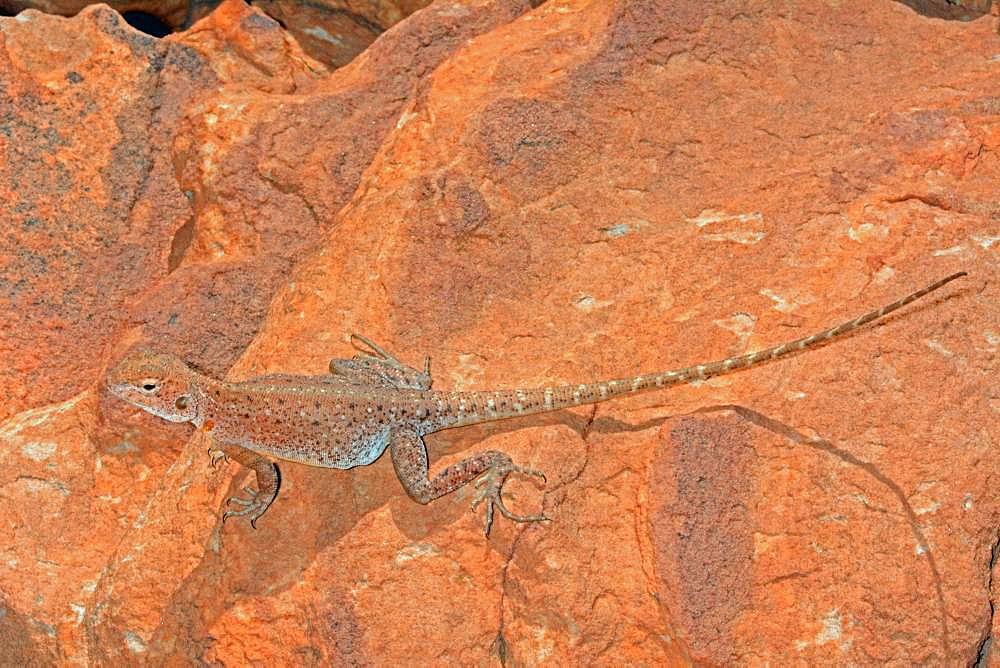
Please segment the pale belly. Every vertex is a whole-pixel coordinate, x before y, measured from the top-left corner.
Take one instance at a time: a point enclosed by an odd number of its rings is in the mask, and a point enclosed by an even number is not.
[[[380,457],[389,445],[392,429],[401,425],[380,423],[375,420],[344,420],[335,415],[293,407],[292,411],[285,411],[280,415],[263,413],[249,417],[241,415],[219,415],[211,431],[212,436],[217,442],[236,445],[269,457],[320,467],[346,469],[370,464]]]

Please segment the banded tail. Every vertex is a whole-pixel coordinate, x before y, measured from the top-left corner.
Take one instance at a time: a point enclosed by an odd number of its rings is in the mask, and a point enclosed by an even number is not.
[[[670,386],[694,380],[701,380],[743,369],[817,346],[881,318],[967,274],[963,271],[948,276],[899,300],[856,318],[815,334],[758,351],[721,360],[658,373],[640,375],[629,378],[584,384],[530,389],[454,393],[449,399],[452,409],[457,409],[458,421],[446,426],[459,426],[562,409]]]

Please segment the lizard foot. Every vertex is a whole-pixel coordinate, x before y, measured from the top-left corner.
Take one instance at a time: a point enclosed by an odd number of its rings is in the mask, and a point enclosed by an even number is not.
[[[225,464],[229,464],[229,459],[226,453],[222,450],[214,448],[209,448],[208,453],[211,459],[210,465],[213,470],[217,470],[220,463]]]
[[[510,473],[519,473],[527,475],[540,477],[544,483],[547,477],[540,471],[526,468],[515,465],[509,459],[504,463],[496,464],[477,480],[475,484],[478,490],[472,504],[473,511],[477,509],[480,504],[487,501],[485,516],[485,535],[489,535],[493,520],[494,508],[498,509],[503,516],[514,522],[527,522],[550,521],[546,515],[519,515],[512,512],[505,506],[502,497],[502,487]]]
[[[231,505],[235,504],[243,507],[238,510],[228,510],[223,514],[222,519],[223,525],[229,517],[238,516],[249,516],[251,526],[256,530],[256,522],[264,513],[268,508],[276,496],[276,492],[269,495],[262,495],[257,491],[249,487],[244,487],[243,491],[249,498],[234,496],[227,498],[227,505]]]

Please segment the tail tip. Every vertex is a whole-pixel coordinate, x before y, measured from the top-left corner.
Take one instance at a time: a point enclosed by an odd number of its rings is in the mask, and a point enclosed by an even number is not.
[[[962,270],[951,275],[945,278],[943,282],[949,282],[959,278],[968,276],[968,271]]]

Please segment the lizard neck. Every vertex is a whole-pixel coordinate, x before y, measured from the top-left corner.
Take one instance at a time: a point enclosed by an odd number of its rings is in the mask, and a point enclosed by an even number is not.
[[[193,399],[197,410],[194,418],[189,421],[200,429],[218,419],[220,412],[220,406],[227,383],[198,374],[191,384]]]

